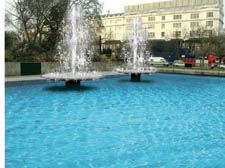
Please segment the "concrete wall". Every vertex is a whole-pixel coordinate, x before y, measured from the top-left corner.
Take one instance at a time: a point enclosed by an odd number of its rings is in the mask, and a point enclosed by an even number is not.
[[[20,76],[21,74],[21,63],[19,62],[6,62],[5,65],[5,76]],[[50,72],[55,68],[57,67],[59,63],[51,62],[44,62],[42,63],[41,64],[41,73],[44,74]]]
[[[6,62],[5,65],[5,76],[19,76],[21,74],[20,63],[18,62]]]
[[[123,66],[123,63],[115,62],[94,62],[89,65],[90,70],[101,71],[112,71],[118,67],[121,66]],[[5,76],[20,76],[21,74],[21,70],[20,63],[18,62],[6,62],[5,65]],[[59,68],[59,63],[53,62],[42,62],[41,65],[41,73],[43,74],[51,72],[55,70],[57,71],[58,66]]]
[[[43,74],[51,72],[58,67],[59,67],[59,63],[55,62],[42,62],[41,65],[41,73]]]
[[[119,67],[123,66],[123,63],[119,62],[94,62],[90,64],[90,68],[91,70],[100,71],[112,71]]]
[[[90,64],[89,65],[89,69],[93,71],[112,71],[118,67],[121,66],[123,66],[123,63],[117,62],[94,62]],[[59,63],[44,62],[42,63],[41,64],[42,74],[48,73],[52,71],[57,70],[57,67],[59,67]]]

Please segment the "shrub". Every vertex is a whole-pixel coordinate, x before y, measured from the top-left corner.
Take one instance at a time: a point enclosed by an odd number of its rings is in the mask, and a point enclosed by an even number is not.
[[[111,56],[110,60],[113,61],[117,61],[117,57],[115,55],[111,55]]]
[[[93,62],[97,62],[100,61],[100,57],[99,54],[95,53],[93,56],[92,60]]]
[[[107,56],[105,54],[101,54],[103,55],[100,55],[100,61],[107,61]]]
[[[5,50],[5,62],[10,62],[14,61],[12,52],[9,50]]]
[[[123,60],[121,56],[118,54],[116,56],[116,60],[118,61],[122,61]]]

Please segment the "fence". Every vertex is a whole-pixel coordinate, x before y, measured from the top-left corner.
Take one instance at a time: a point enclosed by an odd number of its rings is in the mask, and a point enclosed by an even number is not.
[[[43,74],[51,72],[58,67],[59,67],[59,63],[53,62],[32,63],[28,63],[10,62],[6,62],[5,65],[5,76],[15,76],[26,75]],[[158,72],[165,73],[170,73],[189,74],[201,75],[220,76],[225,76],[225,67],[224,69],[220,68],[213,68],[213,69],[206,64],[204,65],[206,66],[200,66],[200,64],[196,63],[195,66],[190,67],[180,66],[181,67],[170,65],[167,67],[161,66],[157,67],[158,71]],[[112,71],[116,69],[118,67],[125,67],[124,63],[120,62],[94,62],[89,65],[89,69],[93,71]]]

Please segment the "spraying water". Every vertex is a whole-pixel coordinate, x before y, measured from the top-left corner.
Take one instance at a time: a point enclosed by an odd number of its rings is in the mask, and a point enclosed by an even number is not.
[[[67,12],[66,16],[64,20],[64,26],[62,36],[62,38],[58,46],[58,51],[60,56],[61,72],[79,73],[88,71],[87,67],[91,59],[92,54],[91,45],[92,38],[91,38],[89,29],[89,25],[86,23],[87,21],[84,16],[83,10],[82,10],[81,6],[72,4],[69,8]]]
[[[141,80],[141,74],[152,74],[156,72],[156,68],[146,66],[145,64],[148,59],[150,55],[150,50],[148,50],[147,43],[147,35],[146,30],[142,28],[142,23],[141,18],[133,18],[131,25],[130,24],[131,31],[127,30],[127,37],[128,41],[123,47],[122,52],[123,50],[124,60],[128,66],[125,68],[117,68],[117,72],[121,73],[130,74],[131,76],[131,81],[138,82]]]
[[[90,28],[87,18],[84,17],[84,13],[81,6],[77,4],[71,3],[67,11],[66,16],[63,21],[63,26],[64,24],[63,30],[61,36],[61,40],[58,45],[57,49],[60,57],[60,66],[57,72],[47,74],[43,75],[44,78],[57,81],[59,80],[66,81],[66,85],[80,85],[80,81],[87,80],[92,80],[104,77],[102,74],[95,72],[89,72],[88,65],[91,61],[91,59],[94,53],[93,39],[91,36]]]
[[[125,56],[125,60],[129,66],[130,65],[133,69],[136,69],[141,66],[143,66],[147,59],[147,58],[150,54],[147,48],[147,35],[146,30],[142,28],[142,23],[141,18],[133,18],[133,19],[130,26],[131,30],[130,32],[129,29],[127,35],[128,43],[124,46],[123,51],[123,52]]]

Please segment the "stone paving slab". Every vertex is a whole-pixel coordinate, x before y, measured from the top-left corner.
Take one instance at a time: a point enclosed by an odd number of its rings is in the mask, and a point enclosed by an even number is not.
[[[42,79],[41,75],[29,75],[25,76],[13,76],[5,77],[5,82],[9,82],[20,81],[25,81],[40,80],[47,80],[43,78]],[[119,73],[111,71],[106,71],[108,72],[100,72],[105,76],[116,75],[120,74]]]
[[[200,75],[217,76],[225,77],[225,70],[217,71],[210,70],[206,70],[188,69],[170,68],[159,67],[158,70],[158,72],[163,73],[170,73],[183,74]],[[47,80],[43,78],[42,79],[41,75],[30,75],[26,76],[15,76],[5,77],[5,82],[23,81],[43,80]],[[119,75],[119,73],[112,71],[103,71],[105,72],[101,72],[104,76]]]
[[[15,76],[5,77],[5,82],[22,81],[35,80],[40,80],[44,79],[40,76],[42,75],[29,75],[27,76]]]

